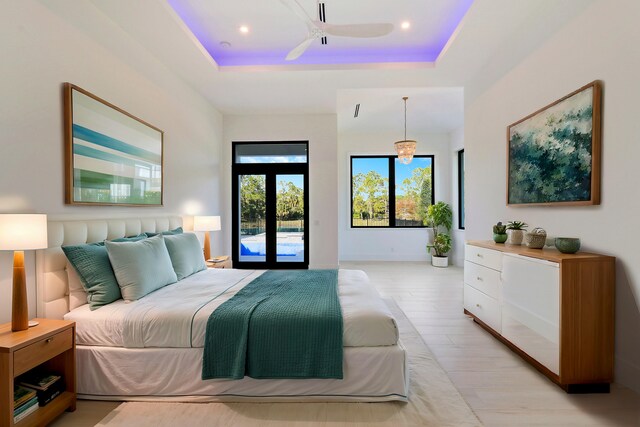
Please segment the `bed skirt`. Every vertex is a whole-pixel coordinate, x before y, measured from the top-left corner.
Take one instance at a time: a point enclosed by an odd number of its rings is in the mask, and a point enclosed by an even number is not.
[[[77,346],[76,352],[78,397],[83,399],[138,401],[158,400],[187,402],[238,401],[329,402],[350,402],[407,401],[409,383],[407,354],[400,341],[398,345],[373,347],[344,347],[344,379],[255,379],[247,377],[240,380],[201,380],[203,348],[156,348],[132,349],[119,347]]]

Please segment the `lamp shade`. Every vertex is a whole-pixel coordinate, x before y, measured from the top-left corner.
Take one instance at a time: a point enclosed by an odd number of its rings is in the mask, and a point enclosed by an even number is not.
[[[194,231],[216,231],[221,230],[221,223],[220,216],[194,216]]]
[[[0,250],[7,251],[16,251],[40,249],[48,247],[47,232],[47,216],[44,214],[0,214]]]

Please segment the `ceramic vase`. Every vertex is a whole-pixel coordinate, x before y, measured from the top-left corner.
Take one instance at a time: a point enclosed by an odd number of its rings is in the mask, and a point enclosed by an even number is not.
[[[494,233],[493,235],[493,239],[495,243],[503,243],[507,240],[508,236],[507,234],[498,234]]]
[[[507,244],[516,245],[521,245],[523,241],[524,235],[524,230],[518,230],[508,229],[507,231],[507,235],[508,237],[506,242]]]

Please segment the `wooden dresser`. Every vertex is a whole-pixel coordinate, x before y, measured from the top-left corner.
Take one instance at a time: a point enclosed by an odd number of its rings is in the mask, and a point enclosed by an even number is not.
[[[464,288],[464,312],[548,377],[568,392],[608,392],[613,378],[614,342],[615,258],[591,253],[562,254],[555,249],[532,249],[522,246],[499,244],[489,241],[469,241],[465,249]]]

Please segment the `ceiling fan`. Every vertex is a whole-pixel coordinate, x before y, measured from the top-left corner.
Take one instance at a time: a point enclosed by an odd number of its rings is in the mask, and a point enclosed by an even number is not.
[[[302,55],[314,40],[322,39],[329,35],[343,37],[368,38],[385,36],[393,30],[394,25],[390,23],[358,24],[337,25],[333,24],[328,24],[320,20],[315,20],[310,17],[306,11],[297,0],[279,0],[307,24],[309,32],[307,38],[287,54],[286,60],[290,61],[296,59]]]

